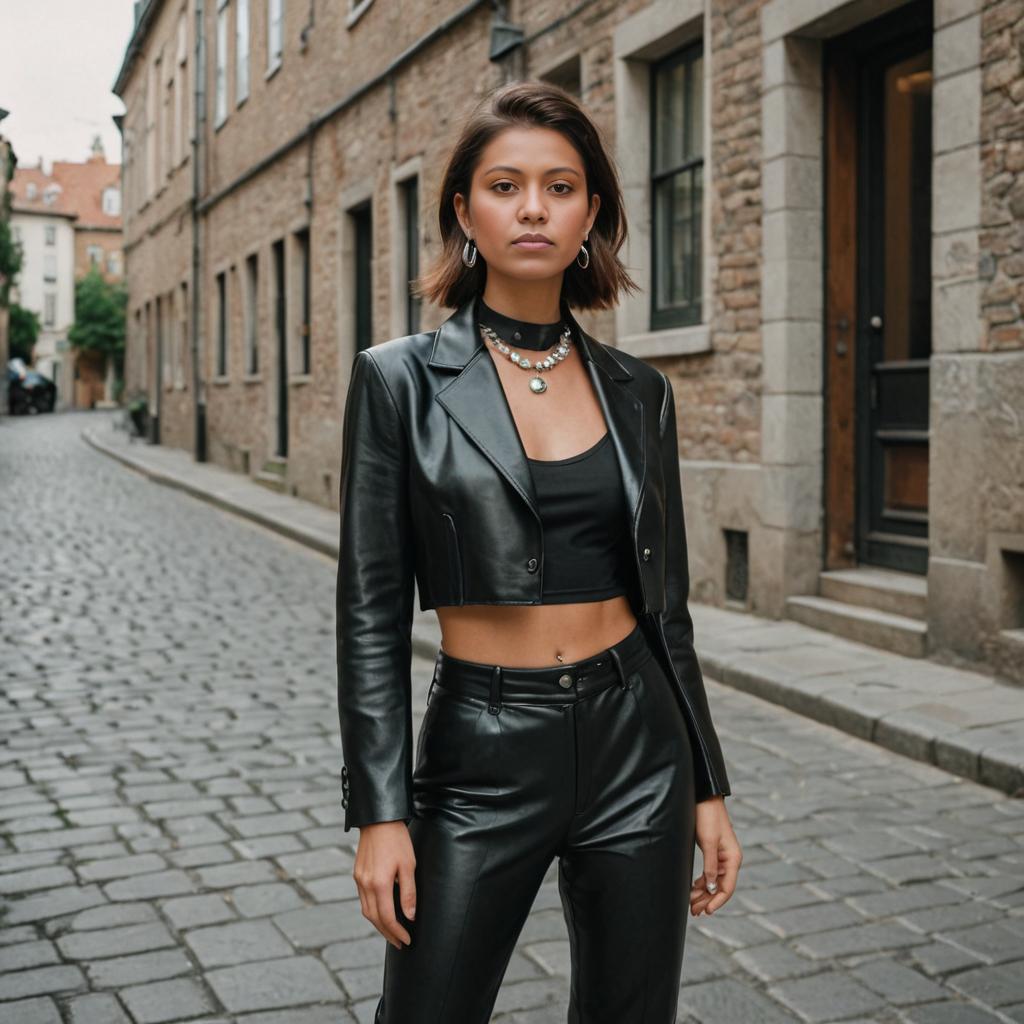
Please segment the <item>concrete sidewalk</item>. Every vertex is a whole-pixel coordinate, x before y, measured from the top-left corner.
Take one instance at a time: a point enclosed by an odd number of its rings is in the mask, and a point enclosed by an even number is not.
[[[697,651],[706,676],[900,753],[1013,794],[1024,795],[1024,689],[1005,685],[985,675],[894,654],[834,636],[789,620],[769,620],[748,614],[692,603]],[[194,461],[190,453],[129,438],[116,414],[96,414],[81,435],[87,443],[156,481],[177,488],[336,558],[339,533],[338,514],[311,502],[275,493],[237,473]],[[436,615],[416,609],[412,639],[417,652],[432,660],[441,640]]]

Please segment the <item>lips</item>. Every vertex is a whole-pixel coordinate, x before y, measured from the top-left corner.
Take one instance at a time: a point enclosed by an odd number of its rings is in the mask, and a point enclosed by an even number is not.
[[[532,250],[537,250],[549,248],[554,244],[550,241],[536,236],[532,238],[529,236],[515,240],[512,244],[523,249]]]

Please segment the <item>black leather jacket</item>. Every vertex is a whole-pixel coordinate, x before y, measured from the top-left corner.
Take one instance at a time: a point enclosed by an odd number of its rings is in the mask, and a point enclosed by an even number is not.
[[[337,584],[338,703],[344,764],[341,773],[346,828],[412,817],[411,630],[415,579],[421,609],[468,604],[541,605],[544,546],[537,501],[524,451],[497,371],[474,322],[475,301],[469,300],[436,330],[393,339],[356,354],[344,412],[340,493],[341,526]],[[688,608],[688,563],[679,470],[675,407],[669,378],[645,361],[606,346],[583,331],[563,301],[562,308],[597,394],[620,466],[632,523],[633,564],[628,599],[674,685],[691,732],[697,800],[731,792],[717,735],[709,711]]]

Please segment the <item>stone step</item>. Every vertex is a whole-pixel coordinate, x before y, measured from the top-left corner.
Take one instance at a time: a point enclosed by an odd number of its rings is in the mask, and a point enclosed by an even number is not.
[[[287,472],[287,458],[279,456],[270,456],[264,462],[261,468],[262,472],[267,473],[272,473],[283,478]]]
[[[819,575],[819,595],[832,600],[925,621],[927,617],[927,577],[917,574],[873,567],[859,567],[849,569],[826,571]]]
[[[813,595],[799,595],[788,598],[786,602],[787,617],[804,624],[846,638],[910,657],[925,657],[927,648],[927,626],[923,621],[910,617]]]
[[[282,494],[286,493],[286,482],[285,477],[274,472],[269,472],[262,469],[251,477],[257,483],[269,489]]]

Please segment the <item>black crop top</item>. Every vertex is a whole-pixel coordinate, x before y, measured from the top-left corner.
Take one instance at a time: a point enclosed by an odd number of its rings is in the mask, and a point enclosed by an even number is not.
[[[526,459],[534,479],[544,533],[543,604],[602,600],[627,593],[629,533],[621,474],[608,431],[597,442],[581,453],[559,460]],[[557,343],[562,322],[544,324],[515,320],[493,310],[477,296],[477,320],[491,327],[501,339],[518,348],[544,351]]]
[[[627,539],[629,535],[620,472],[608,431],[599,441],[582,453],[560,460],[528,460],[539,502],[544,535],[544,564],[542,604],[602,600],[625,593]]]

